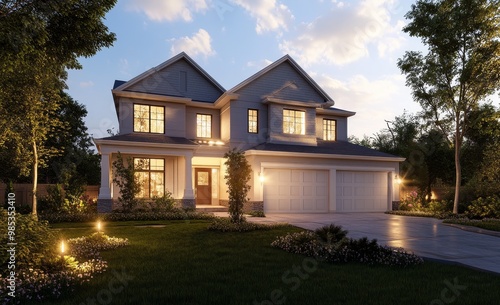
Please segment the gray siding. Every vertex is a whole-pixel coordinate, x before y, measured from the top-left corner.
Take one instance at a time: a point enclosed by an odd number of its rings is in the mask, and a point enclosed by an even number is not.
[[[212,109],[191,107],[187,107],[186,110],[186,137],[189,139],[196,139],[197,128],[197,124],[196,119],[197,114],[208,114],[212,116],[212,123],[211,121],[212,129],[212,135],[211,139],[221,139],[220,126],[221,126],[220,121],[220,110],[216,109]]]
[[[324,102],[324,98],[304,79],[302,75],[297,72],[288,62],[285,62],[273,69],[239,90],[235,92],[240,94],[240,100],[253,101],[259,101],[266,97],[273,97],[281,99],[300,101],[307,102],[311,101],[318,102]]]
[[[318,115],[316,119],[316,137],[320,139],[324,138],[323,137],[323,119],[331,119],[336,120],[336,129],[337,141],[348,141],[347,122],[347,118],[345,117],[328,116],[324,115]]]
[[[295,106],[289,106],[278,104],[269,104],[269,111],[268,119],[269,129],[269,142],[272,143],[293,144],[302,145],[317,145],[316,136],[316,114],[314,108],[303,108]],[[283,133],[283,109],[289,109],[303,111],[305,112],[305,123],[306,127],[304,135],[287,134]]]
[[[214,102],[223,93],[198,71],[194,68],[185,60],[182,59],[174,63],[157,72],[128,88],[127,91],[131,91],[155,94],[190,98],[195,101],[210,102]]]
[[[231,122],[230,126],[231,140],[232,143],[246,143],[251,146],[266,142],[268,135],[268,123],[267,119],[268,115],[268,106],[259,102],[233,101],[230,107]],[[258,110],[258,133],[248,133],[248,109],[254,109]]]

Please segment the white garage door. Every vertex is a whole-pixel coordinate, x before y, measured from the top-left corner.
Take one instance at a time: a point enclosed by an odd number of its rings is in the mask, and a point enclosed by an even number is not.
[[[388,204],[388,177],[387,173],[381,172],[366,172],[344,171],[337,171],[336,180],[337,187],[336,188],[336,210],[339,212],[365,212],[386,211]]]
[[[322,170],[283,169],[265,169],[264,196],[264,208],[265,212],[284,212],[289,213],[300,212],[304,213],[309,212],[328,212],[328,198],[329,172]]]

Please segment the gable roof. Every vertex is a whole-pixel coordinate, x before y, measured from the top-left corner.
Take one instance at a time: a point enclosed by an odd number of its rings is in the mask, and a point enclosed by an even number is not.
[[[189,56],[184,52],[182,52],[171,58],[159,65],[148,70],[126,82],[113,89],[113,91],[123,91],[137,83],[145,79],[149,76],[183,59],[186,61],[196,70],[202,75],[222,93],[226,91],[222,86]]]
[[[282,64],[287,63],[291,65],[297,73],[303,77],[309,85],[311,85],[326,102],[330,102],[332,106],[334,103],[333,99],[303,70],[291,56],[287,54],[271,64],[256,73],[229,90],[227,91],[230,93],[235,93],[239,90],[245,87]]]

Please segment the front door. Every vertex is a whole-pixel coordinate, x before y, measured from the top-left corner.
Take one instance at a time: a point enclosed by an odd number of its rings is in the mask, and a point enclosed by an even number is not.
[[[212,184],[211,169],[205,168],[195,168],[195,177],[196,199],[196,205],[211,205],[211,192],[212,194],[211,186]]]

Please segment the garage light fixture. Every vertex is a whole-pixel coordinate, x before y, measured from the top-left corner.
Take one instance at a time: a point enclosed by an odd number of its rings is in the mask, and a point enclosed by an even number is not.
[[[262,184],[263,183],[265,179],[262,172],[259,172],[259,180]]]

